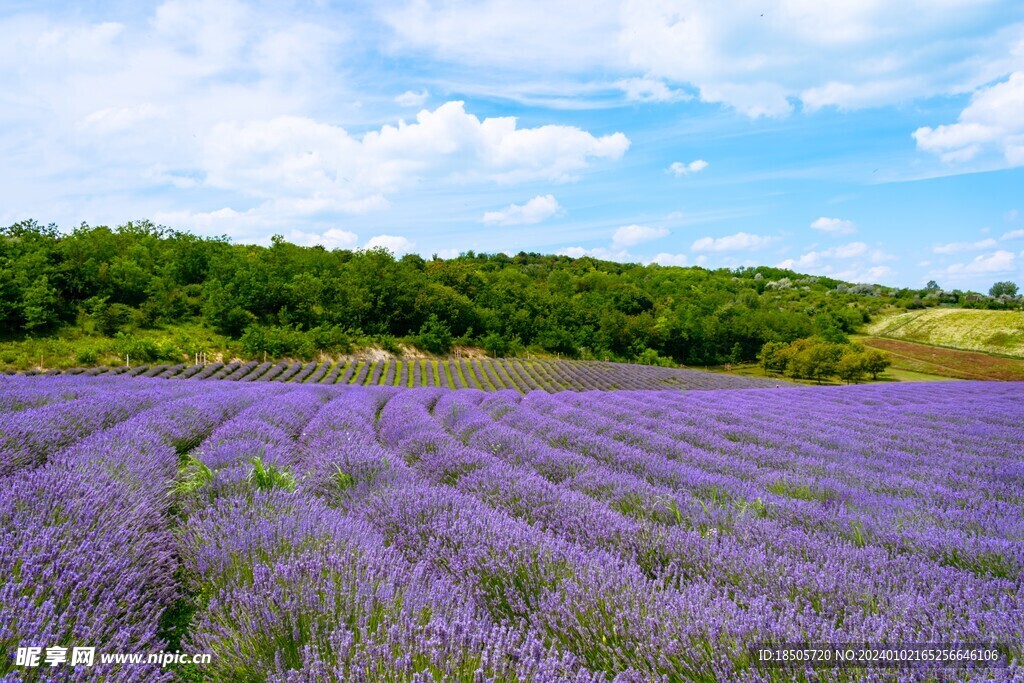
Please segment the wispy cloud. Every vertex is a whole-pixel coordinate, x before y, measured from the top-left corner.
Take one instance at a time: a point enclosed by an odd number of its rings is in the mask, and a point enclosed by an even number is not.
[[[959,242],[940,244],[933,246],[933,252],[937,254],[955,254],[967,251],[974,251],[992,248],[997,245],[997,240],[990,238],[970,243],[964,242]]]
[[[395,97],[395,102],[401,106],[406,107],[420,107],[426,102],[429,97],[429,91],[425,89],[417,92],[409,90]]]
[[[678,177],[680,177],[699,172],[705,169],[710,165],[704,159],[698,159],[688,163],[678,162],[673,162],[666,171]]]
[[[834,235],[849,235],[856,232],[856,226],[853,221],[834,218],[820,217],[814,221],[809,225],[812,229]]]
[[[616,229],[612,237],[612,245],[613,249],[620,249],[638,245],[643,243],[662,238],[668,235],[669,231],[665,228],[640,225],[632,224],[634,225],[623,226]]]

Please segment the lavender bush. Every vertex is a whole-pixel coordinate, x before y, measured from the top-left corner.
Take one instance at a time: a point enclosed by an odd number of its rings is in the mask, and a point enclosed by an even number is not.
[[[415,390],[291,382],[168,382],[158,378],[58,376],[0,378],[0,592],[0,679],[356,681],[666,681],[865,680],[1013,680],[1022,676],[1024,561],[1024,385],[960,383],[699,391],[450,391],[454,363],[440,375],[443,386]],[[767,669],[751,656],[756,644],[793,642],[984,643],[999,646],[1006,666],[943,669],[917,663],[892,671],[851,668]],[[15,666],[16,647],[75,644],[111,651],[156,651],[168,646],[212,654],[212,663],[189,670],[110,665],[52,671]],[[547,385],[608,381],[600,364],[581,366],[575,374],[505,361],[498,369],[475,362],[461,365],[493,383]],[[329,378],[327,366],[279,366],[282,374]],[[399,376],[364,366],[350,377]]]

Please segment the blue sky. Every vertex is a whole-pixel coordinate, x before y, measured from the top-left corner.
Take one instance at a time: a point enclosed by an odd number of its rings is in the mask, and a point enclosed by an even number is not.
[[[452,256],[464,250],[588,254],[616,260],[713,267],[772,264],[849,280],[918,287],[933,278],[945,287],[986,289],[996,280],[1024,281],[1024,4],[1014,0],[737,0],[730,2],[648,0],[596,3],[568,0],[217,3],[170,0],[166,2],[5,2],[0,16],[0,224],[31,218],[68,228],[146,218],[172,227],[264,244],[277,232],[298,243]]]

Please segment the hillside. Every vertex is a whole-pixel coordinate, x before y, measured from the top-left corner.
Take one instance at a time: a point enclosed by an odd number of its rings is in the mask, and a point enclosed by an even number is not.
[[[867,326],[866,331],[876,336],[958,349],[1024,357],[1024,312],[1018,311],[933,308],[917,311],[912,311],[881,319]]]
[[[924,376],[928,375],[940,378],[979,380],[1024,381],[1024,360],[991,355],[986,353],[946,348],[900,340],[876,337],[863,337],[856,340],[866,346],[883,350],[892,361],[891,374],[895,376],[903,372],[915,373]]]
[[[452,259],[397,256],[382,249],[352,250],[297,246],[276,235],[269,246],[232,243],[225,238],[206,238],[141,221],[116,227],[82,225],[69,233],[31,221],[0,228],[0,364],[18,370],[113,364],[127,357],[134,363],[182,363],[203,353],[212,358],[313,360],[324,354],[338,356],[374,346],[396,353],[403,344],[443,357],[455,346],[481,347],[492,357],[532,355],[694,366],[754,360],[765,342],[853,332],[884,307],[912,304],[918,292],[855,284],[770,267],[719,269],[668,267],[521,252],[515,255],[466,252]]]

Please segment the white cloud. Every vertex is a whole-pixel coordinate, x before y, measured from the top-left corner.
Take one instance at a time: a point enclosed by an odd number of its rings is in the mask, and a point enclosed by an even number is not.
[[[365,244],[363,248],[368,250],[378,248],[384,248],[396,255],[400,255],[410,253],[415,246],[415,243],[402,236],[382,234],[373,237]]]
[[[868,253],[868,245],[862,242],[852,242],[847,244],[818,251],[812,250],[806,252],[797,259],[787,259],[779,263],[777,267],[795,270],[822,267],[827,261],[835,259],[849,259],[859,257]]]
[[[1024,229],[1016,229],[1005,233],[1001,236],[1001,240],[1008,240],[1019,239],[1024,238]]]
[[[836,272],[830,276],[840,280],[851,282],[881,283],[895,272],[889,266],[873,266],[865,269],[853,268]]]
[[[1010,272],[1015,269],[1016,259],[1014,253],[1004,250],[999,250],[994,252],[977,256],[970,262],[953,264],[947,267],[944,272],[949,275],[975,275]]]
[[[612,245],[613,249],[620,249],[636,245],[661,238],[667,236],[670,232],[665,228],[638,225],[634,224],[633,225],[623,226],[616,229],[612,237]]]
[[[856,226],[853,221],[834,218],[820,217],[810,224],[810,228],[834,235],[848,235],[856,232]]]
[[[668,167],[667,171],[673,174],[677,177],[681,177],[692,173],[696,173],[701,171],[708,167],[709,163],[702,159],[698,159],[688,163],[678,162],[674,162]]]
[[[514,225],[535,224],[557,214],[561,209],[556,199],[552,194],[542,196],[538,195],[530,200],[524,205],[512,204],[500,210],[487,212],[482,217],[483,223],[502,225]]]
[[[685,266],[688,262],[688,258],[686,254],[675,254],[663,252],[655,255],[650,261],[651,263],[655,263],[662,266]]]
[[[628,93],[633,80],[632,100],[661,101],[684,84],[698,92],[702,101],[724,104],[752,117],[786,115],[799,103],[806,109],[834,106],[848,109],[902,103],[915,98],[969,92],[1020,67],[1022,24],[1006,17],[1018,16],[1013,0],[884,2],[880,0],[783,0],[766,4],[763,0],[739,0],[733,3],[710,3],[699,0],[626,0],[592,4],[579,0],[409,0],[383,13],[395,36],[396,49],[458,63],[482,80],[500,69],[510,87],[522,92],[525,83],[597,73],[622,74],[613,83]]]
[[[79,124],[80,129],[89,132],[103,134],[117,133],[134,127],[140,124],[167,118],[167,109],[147,102],[141,104],[123,107],[106,107],[95,111],[86,116]]]
[[[681,90],[669,88],[662,80],[643,77],[619,80],[614,84],[625,93],[628,100],[640,102],[673,102],[691,100],[692,96]]]
[[[933,252],[937,254],[954,254],[966,251],[974,251],[993,248],[997,245],[997,240],[990,238],[971,243],[954,243],[938,244],[933,247]]]
[[[329,229],[321,233],[311,233],[295,230],[290,231],[284,235],[288,241],[296,244],[308,246],[320,245],[330,250],[337,249],[351,249],[358,243],[358,236],[354,233],[339,229]]]
[[[619,159],[629,147],[629,140],[621,133],[597,137],[576,127],[555,125],[519,129],[515,117],[480,119],[465,112],[463,103],[455,101],[418,114],[414,123],[399,122],[355,138],[343,128],[301,117],[282,117],[245,124],[227,123],[216,126],[206,142],[204,160],[209,185],[238,190],[255,196],[296,195],[357,200],[376,194],[389,194],[408,184],[427,177],[453,180],[511,183],[529,180],[570,181],[594,159]]]
[[[440,3],[417,0],[410,0],[388,8],[380,13],[393,32],[397,45],[416,52],[428,50],[445,60],[471,65],[497,66],[507,70],[530,69],[544,73],[559,70],[574,72],[591,68],[595,64],[606,62],[610,50],[614,52],[614,37],[619,25],[621,8],[612,3],[592,3],[581,0],[546,1],[542,0],[468,0]]]
[[[718,238],[704,237],[697,240],[692,244],[691,249],[698,252],[720,252],[753,250],[765,248],[778,241],[779,237],[752,234],[744,232]]]
[[[944,161],[950,163],[961,163],[969,161],[986,152],[1000,154],[1006,166],[1024,165],[1024,71],[1016,71],[1007,80],[975,92],[969,105],[960,113],[957,123],[917,129],[913,134],[919,149],[937,154]]]
[[[429,97],[429,92],[426,88],[418,92],[409,90],[395,97],[395,102],[401,106],[406,107],[420,107],[426,102]]]
[[[564,255],[573,258],[591,257],[596,259],[623,262],[636,260],[627,252],[622,250],[615,250],[599,247],[589,249],[578,246],[564,248],[556,251],[556,255]]]
[[[880,264],[897,258],[881,249],[871,249],[865,242],[852,242],[822,250],[809,250],[796,259],[791,258],[778,263],[777,267],[796,271],[828,276],[843,280],[857,282],[879,282],[894,273],[890,267]]]

